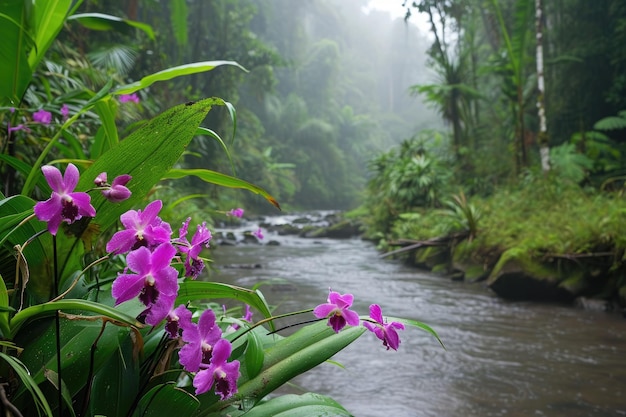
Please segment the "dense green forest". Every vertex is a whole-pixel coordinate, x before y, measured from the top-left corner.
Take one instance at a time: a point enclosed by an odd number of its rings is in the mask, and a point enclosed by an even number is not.
[[[561,212],[558,204],[572,198],[581,201],[602,199],[607,213],[620,213],[625,172],[626,94],[624,40],[626,36],[626,5],[619,0],[546,2],[527,0],[425,0],[405,3],[406,17],[391,18],[389,13],[366,8],[365,0],[224,0],[198,3],[183,0],[117,2],[104,0],[81,3],[79,13],[108,13],[130,19],[132,25],[111,23],[115,32],[83,18],[80,25],[69,19],[26,93],[23,103],[32,109],[65,103],[76,108],[86,100],[76,95],[78,83],[96,92],[112,79],[122,85],[175,65],[212,60],[238,63],[152,85],[138,92],[137,102],[120,103],[120,138],[138,128],[141,120],[173,105],[216,95],[232,105],[211,112],[204,124],[212,129],[209,136],[198,136],[179,164],[186,168],[203,168],[234,175],[266,190],[286,209],[361,209],[370,236],[386,241],[401,238],[430,237],[463,230],[485,238],[486,218],[506,217],[501,222],[512,226],[522,219],[505,216],[515,210],[488,212],[487,207],[499,206],[489,198],[511,198],[510,205],[517,205],[528,190],[550,190],[532,195],[537,204],[527,208],[527,212],[560,212],[560,221],[541,219],[539,230],[549,223],[553,229],[534,236],[528,246],[538,254],[566,250],[543,244],[546,234],[558,236],[581,214]],[[156,191],[160,197],[184,205],[187,212],[210,212],[229,205],[243,205],[256,212],[275,212],[260,196],[242,190],[224,190],[195,177],[162,183]],[[607,231],[601,227],[582,243],[565,247],[568,253],[613,251],[614,259],[622,259],[618,228]],[[108,133],[89,112],[80,119],[78,137],[95,137]],[[32,141],[26,146],[19,142],[7,152],[25,159],[36,158],[42,145]],[[451,209],[453,221],[422,222],[425,211]],[[8,195],[20,189],[20,177],[8,175],[3,188]],[[497,254],[510,247],[501,241],[513,241],[521,235],[513,230],[507,238],[489,245]],[[418,18],[431,28],[427,33],[413,24]],[[490,251],[480,248],[470,254],[474,256]]]
[[[55,61],[69,72],[98,73],[101,77],[91,83],[102,83],[109,77],[132,81],[168,66],[215,59],[235,61],[247,70],[230,67],[155,86],[142,94],[141,103],[133,108],[137,118],[167,106],[207,96],[221,97],[233,104],[236,111],[236,136],[232,138],[232,122],[227,110],[212,113],[205,124],[219,134],[229,148],[230,160],[220,143],[206,138],[197,141],[194,154],[188,154],[183,163],[188,167],[208,168],[237,176],[265,188],[287,208],[353,208],[361,203],[370,159],[418,131],[443,126],[435,112],[409,93],[408,85],[427,82],[426,51],[429,45],[427,38],[413,26],[379,11],[363,12],[364,1],[225,0],[208,2],[169,1],[85,2],[82,12],[106,12],[149,24],[155,31],[153,40],[137,29],[126,33],[92,31],[72,25],[56,47]],[[256,211],[273,210],[249,193],[224,193],[222,189],[218,198],[242,202]],[[203,182],[190,180],[183,187],[209,196],[202,206],[213,205],[218,194]],[[132,116],[126,125],[133,129]]]
[[[423,0],[405,4],[409,21],[417,15],[427,18],[434,41],[428,50],[429,66],[438,75],[427,83],[409,86],[411,92],[423,96],[439,113],[448,127],[438,139],[424,130],[371,160],[372,176],[369,181],[366,208],[369,235],[418,265],[470,281],[485,280],[497,294],[514,299],[542,299],[571,301],[576,297],[597,297],[623,307],[626,303],[626,266],[623,261],[626,249],[623,194],[625,175],[626,93],[623,40],[626,35],[626,5],[620,1],[587,2],[583,1],[473,1]]]

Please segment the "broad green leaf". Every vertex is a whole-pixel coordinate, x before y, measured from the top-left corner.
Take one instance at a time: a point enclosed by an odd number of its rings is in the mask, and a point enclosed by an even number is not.
[[[109,358],[102,368],[95,376],[92,387],[92,394],[90,400],[90,415],[121,416],[125,416],[139,391],[141,385],[140,376],[139,361],[133,358],[134,346],[131,338],[126,338],[120,342],[120,346]]]
[[[133,194],[130,199],[118,204],[111,204],[98,193],[92,195],[92,202],[98,214],[92,222],[104,231],[116,222],[122,213],[139,205],[145,205],[144,200],[153,187],[178,160],[193,137],[199,125],[204,119],[213,105],[221,105],[222,99],[206,99],[196,102],[177,106],[166,111],[147,122],[96,160],[81,176],[77,189],[84,190],[92,188],[94,178],[102,172],[107,172],[110,179],[122,174],[129,174],[133,179],[127,184]]]
[[[75,14],[69,17],[68,20],[74,20],[89,29],[103,31],[113,30],[125,33],[128,33],[128,30],[134,28],[139,29],[146,33],[151,40],[155,40],[155,36],[151,27],[147,24],[100,13],[84,13],[80,14]]]
[[[117,309],[103,304],[87,300],[75,299],[63,299],[57,301],[34,305],[26,308],[18,312],[10,321],[11,331],[12,338],[27,321],[49,316],[54,315],[57,310],[88,312],[97,314],[130,326],[141,327],[143,326],[133,317],[121,312]]]
[[[0,85],[0,105],[16,106],[19,102],[31,80],[32,74],[28,61],[27,51],[35,43],[28,30],[25,6],[26,2],[22,1],[2,0],[0,4],[0,39],[2,39],[2,48],[0,48],[0,77],[3,81]]]
[[[21,361],[0,351],[0,357],[9,364],[23,384],[30,393],[34,402],[36,409],[44,412],[46,416],[53,417],[53,414],[45,396],[31,376],[29,371]]]
[[[202,281],[187,281],[180,284],[176,305],[183,304],[189,301],[216,299],[234,299],[254,307],[266,317],[271,317],[271,313],[268,305],[260,291],[252,290],[245,288],[232,285],[214,282]]]
[[[34,38],[36,43],[36,47],[32,49],[28,60],[31,70],[34,71],[43,58],[52,43],[62,28],[71,5],[72,0],[49,0],[45,1],[37,1],[33,3],[33,18],[34,16],[33,26]]]
[[[262,196],[274,206],[280,210],[280,205],[268,192],[261,188],[245,181],[228,175],[205,169],[172,169],[164,175],[163,179],[178,179],[190,176],[194,176],[206,182],[230,188],[234,188],[245,189],[254,193]]]
[[[170,384],[164,384],[155,387],[142,397],[134,414],[133,417],[146,417],[179,416],[184,417],[194,415],[199,406],[199,401],[193,396],[187,392]]]
[[[33,213],[34,201],[26,196],[17,195],[0,200],[0,274],[6,278],[14,279],[16,271],[16,256],[15,245],[22,245],[36,234],[45,228],[45,223],[34,219],[19,227],[17,225]],[[31,279],[27,287],[30,294],[44,299],[49,296],[50,280],[48,275],[40,274],[42,268],[51,264],[47,249],[51,246],[51,237],[47,233],[32,241],[23,251],[23,255],[28,261],[31,275]],[[20,289],[23,283],[19,282]]]
[[[102,369],[109,359],[119,348],[120,342],[129,338],[129,329],[119,327],[109,322],[103,329],[101,320],[91,321],[80,319],[68,319],[61,316],[60,320],[61,328],[61,378],[68,388],[70,395],[74,396],[86,385],[91,371],[96,374]],[[26,346],[20,357],[25,364],[30,368],[33,379],[36,383],[40,384],[46,380],[46,370],[52,370],[57,371],[57,357],[56,334],[54,319],[50,318],[45,320],[38,320],[23,328],[15,339],[17,345]],[[42,386],[43,392],[56,391],[53,387]],[[15,396],[21,398],[25,391],[21,390]]]
[[[177,77],[209,71],[219,66],[226,65],[230,65],[235,66],[245,71],[245,68],[233,61],[205,61],[203,62],[197,62],[169,68],[144,77],[139,81],[123,86],[121,86],[113,93],[117,95],[130,94],[139,90],[147,87],[158,81],[165,81]]]
[[[278,417],[299,417],[322,416],[331,416],[335,417],[346,416],[351,416],[351,414],[337,402],[329,397],[313,393],[307,393],[302,395],[289,394],[273,398],[256,406],[245,414],[246,417],[263,417],[267,416]]]
[[[117,103],[109,97],[98,101],[95,106],[95,111],[98,115],[102,124],[91,147],[90,154],[91,159],[96,159],[114,146],[119,142],[118,133],[115,120]]]

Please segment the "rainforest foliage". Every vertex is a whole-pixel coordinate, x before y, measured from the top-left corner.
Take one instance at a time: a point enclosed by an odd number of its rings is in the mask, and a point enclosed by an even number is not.
[[[430,25],[433,42],[428,52],[430,66],[438,76],[429,83],[410,86],[411,92],[425,98],[448,124],[449,132],[422,131],[371,160],[366,203],[370,235],[385,244],[439,245],[447,235],[453,253],[444,269],[466,262],[481,266],[487,274],[502,261],[502,253],[524,254],[524,258],[553,269],[557,286],[567,268],[589,271],[584,283],[566,288],[573,295],[596,295],[611,299],[619,290],[622,304],[626,301],[626,282],[624,261],[626,225],[623,221],[626,137],[626,84],[624,80],[625,53],[620,44],[626,37],[626,5],[622,1],[608,0],[591,3],[577,0],[546,2],[531,0],[423,0],[405,3],[408,21],[425,16]]]
[[[264,187],[287,208],[353,208],[360,202],[367,175],[367,161],[417,130],[440,125],[432,111],[410,96],[407,87],[413,83],[427,80],[424,68],[427,39],[401,19],[391,20],[388,14],[379,12],[363,13],[363,1],[222,0],[209,2],[167,1],[134,1],[124,2],[100,0],[85,2],[78,11],[85,13],[106,13],[149,25],[149,32],[113,21],[117,31],[99,31],[68,21],[46,62],[47,67],[36,74],[36,80],[47,87],[28,98],[34,108],[52,100],[52,94],[66,98],[75,88],[68,78],[77,78],[96,92],[109,80],[131,82],[171,66],[217,59],[237,62],[246,70],[230,67],[153,85],[139,93],[140,104],[127,106],[122,125],[131,131],[139,120],[169,106],[208,96],[227,97],[237,111],[236,134],[232,134],[233,123],[226,107],[207,116],[213,132],[223,138],[223,144],[206,137],[194,140],[193,153],[188,153],[180,164],[187,168],[211,168]],[[194,200],[198,207],[213,207],[217,197],[260,210],[273,210],[250,193],[220,191],[199,179],[187,179],[176,184],[191,194],[207,195]],[[229,147],[229,158],[224,158],[224,147]]]

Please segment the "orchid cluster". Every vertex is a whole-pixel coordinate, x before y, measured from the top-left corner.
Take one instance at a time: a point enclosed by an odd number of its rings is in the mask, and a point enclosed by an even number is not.
[[[179,273],[172,265],[176,258],[184,257],[184,277],[195,280],[204,268],[204,262],[200,255],[201,250],[208,246],[212,236],[204,222],[198,226],[191,240],[187,239],[190,217],[183,223],[179,230],[178,237],[174,238],[171,226],[158,216],[162,206],[162,200],[155,200],[147,205],[144,210],[130,210],[120,216],[123,229],[113,234],[106,246],[106,250],[113,255],[126,255],[127,268],[117,276],[112,285],[112,294],[116,305],[137,298],[145,307],[138,317],[138,321],[155,327],[165,320],[165,328],[170,338],[181,338],[184,345],[179,351],[180,363],[187,372],[196,373],[193,384],[196,388],[196,395],[206,392],[215,384],[215,391],[224,399],[233,395],[237,391],[236,382],[239,375],[239,361],[227,362],[232,349],[230,342],[222,338],[222,331],[216,323],[213,311],[208,309],[201,314],[197,325],[191,321],[192,314],[183,304],[174,309],[179,287]],[[35,216],[46,223],[50,233],[55,236],[62,222],[70,224],[84,217],[95,217],[96,213],[88,193],[74,191],[79,180],[79,171],[73,164],[69,164],[64,175],[54,166],[42,166],[44,177],[52,189],[52,196],[47,200],[36,204],[34,208]],[[100,173],[93,182],[107,200],[115,203],[128,199],[132,192],[125,186],[131,179],[130,175],[119,175],[109,185],[106,173]]]
[[[318,305],[313,311],[314,315],[320,319],[328,318],[328,324],[337,333],[347,325],[358,326],[360,322],[359,315],[351,309],[354,298],[352,294],[341,294],[331,290],[326,303]],[[406,327],[401,323],[397,322],[386,323],[383,318],[381,306],[373,303],[370,307],[370,315],[369,319],[363,321],[363,326],[374,334],[379,339],[383,342],[383,346],[389,349],[397,350],[400,344],[400,340],[396,330],[402,330]]]
[[[116,305],[136,299],[144,306],[136,320],[151,326],[157,326],[164,323],[165,332],[170,339],[178,340],[180,364],[186,372],[192,374],[196,396],[213,389],[223,401],[236,393],[240,364],[238,360],[228,361],[232,351],[232,344],[224,337],[213,310],[207,309],[201,313],[196,323],[192,319],[193,313],[184,305],[175,306],[179,289],[179,272],[173,265],[183,263],[184,278],[196,279],[204,268],[204,261],[200,256],[202,249],[208,247],[212,236],[205,223],[198,224],[192,237],[188,239],[190,218],[183,222],[175,238],[171,225],[158,217],[163,205],[161,199],[150,202],[143,210],[129,210],[120,216],[122,229],[113,234],[105,246],[108,254],[125,256],[127,267],[119,273],[113,282],[111,292]],[[46,222],[49,233],[56,235],[62,222],[70,224],[84,217],[95,217],[96,211],[87,192],[75,192],[79,179],[79,170],[69,163],[64,174],[52,166],[43,166],[42,171],[52,190],[50,198],[35,205],[34,212],[37,219]],[[362,322],[359,315],[351,309],[354,298],[352,294],[342,294],[331,290],[326,302],[312,310],[317,319],[328,319],[328,325],[338,334],[346,325],[357,326]],[[373,304],[370,308],[370,318],[363,320],[363,326],[376,335],[387,349],[398,350],[400,341],[397,331],[405,328],[400,322],[387,323],[383,318],[380,306]],[[93,191],[98,190],[109,201],[115,203],[129,199],[131,192],[126,185],[132,180],[130,175],[119,175],[109,183],[104,171],[95,178]],[[243,209],[239,208],[227,212],[226,216],[243,217]],[[249,321],[252,315],[247,305],[244,320]],[[238,325],[230,325],[225,332],[237,330]],[[261,229],[251,233],[262,239]]]

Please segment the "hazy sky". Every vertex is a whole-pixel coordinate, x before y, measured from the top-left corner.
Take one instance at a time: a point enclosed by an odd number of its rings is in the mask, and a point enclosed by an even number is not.
[[[376,9],[387,11],[391,14],[392,18],[404,17],[406,13],[406,8],[402,6],[402,0],[366,0],[367,6],[363,6],[365,10]],[[430,25],[426,20],[425,16],[414,11],[410,19],[410,22],[416,25],[423,34],[430,37]]]

